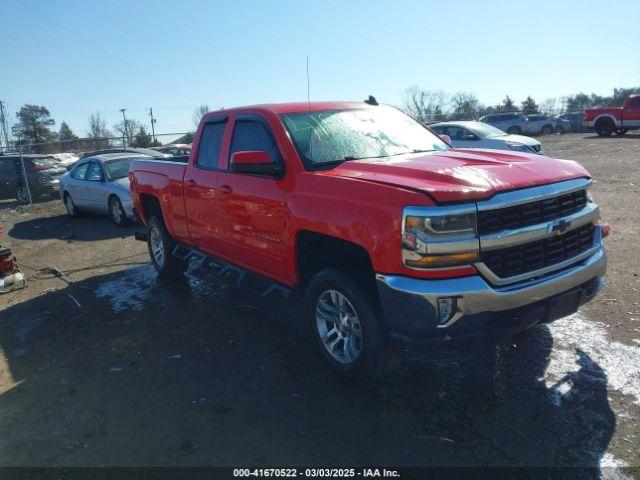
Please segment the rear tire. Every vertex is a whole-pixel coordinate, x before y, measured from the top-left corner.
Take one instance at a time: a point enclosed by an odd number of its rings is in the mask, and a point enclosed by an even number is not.
[[[175,241],[170,236],[163,221],[155,216],[151,216],[148,221],[146,227],[147,244],[151,262],[159,277],[163,279],[174,279],[180,276],[187,268],[187,263],[176,259],[173,255],[173,249],[175,245]]]
[[[328,268],[320,271],[312,279],[306,291],[306,311],[317,349],[324,362],[335,372],[344,377],[352,379],[370,379],[380,372],[383,362],[383,344],[382,329],[374,308],[375,302],[355,280],[340,271]]]
[[[544,135],[549,135],[553,133],[553,127],[550,125],[545,125],[542,127],[541,134]]]
[[[615,125],[613,121],[609,118],[601,118],[596,122],[595,126],[595,130],[598,135],[602,137],[610,136],[615,130]]]

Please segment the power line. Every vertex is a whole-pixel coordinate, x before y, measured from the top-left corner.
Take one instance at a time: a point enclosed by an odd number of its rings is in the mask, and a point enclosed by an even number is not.
[[[153,114],[153,110],[151,106],[149,109],[149,113],[151,121],[151,125],[153,141],[155,142],[156,141],[154,124],[156,123],[156,119],[154,119]]]
[[[127,131],[127,122],[125,114],[126,109],[121,107],[120,112],[122,112],[123,118],[123,148],[127,149],[126,148],[126,140],[125,138],[128,132]]]

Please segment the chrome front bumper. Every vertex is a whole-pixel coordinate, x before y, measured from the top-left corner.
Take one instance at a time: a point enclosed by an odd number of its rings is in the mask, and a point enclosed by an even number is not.
[[[491,286],[481,275],[451,279],[435,280],[426,280],[393,275],[376,274],[378,289],[384,316],[390,329],[408,335],[416,335],[422,337],[435,336],[446,337],[448,332],[452,330],[461,331],[461,323],[470,328],[476,328],[480,325],[470,325],[476,320],[483,322],[503,314],[512,313],[529,305],[538,305],[546,300],[570,291],[592,282],[597,282],[595,290],[588,292],[588,298],[580,303],[590,300],[604,285],[604,275],[606,271],[606,251],[601,245],[593,255],[568,268],[538,279],[502,287]],[[438,299],[445,297],[457,297],[457,311],[443,326],[438,323]]]

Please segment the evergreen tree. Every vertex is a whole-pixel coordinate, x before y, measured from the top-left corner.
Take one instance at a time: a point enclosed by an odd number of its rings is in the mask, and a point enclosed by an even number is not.
[[[12,127],[13,134],[17,139],[17,144],[22,145],[28,144],[52,142],[56,140],[56,134],[48,128],[54,125],[55,121],[50,116],[50,112],[46,107],[26,104],[15,114],[19,122]]]
[[[530,114],[539,113],[539,107],[531,96],[527,96],[527,97],[521,104],[521,108],[525,114]]]
[[[62,121],[58,135],[60,141],[74,140],[78,138],[73,132],[66,122]]]

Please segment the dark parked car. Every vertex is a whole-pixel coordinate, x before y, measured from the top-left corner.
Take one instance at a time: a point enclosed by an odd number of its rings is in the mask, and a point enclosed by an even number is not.
[[[512,112],[500,112],[486,115],[487,116],[480,117],[479,122],[487,123],[510,134],[519,135],[529,133],[527,119],[523,114]]]
[[[569,122],[571,132],[582,132],[583,130],[582,124],[583,120],[584,114],[583,112],[572,112],[566,113],[558,116],[558,118]]]
[[[57,160],[50,156],[26,154],[22,156],[24,163],[24,172],[22,167],[19,155],[0,155],[0,200],[15,199],[23,203],[44,198],[57,197],[60,187],[60,177],[68,171]]]

